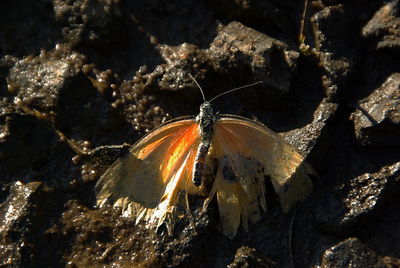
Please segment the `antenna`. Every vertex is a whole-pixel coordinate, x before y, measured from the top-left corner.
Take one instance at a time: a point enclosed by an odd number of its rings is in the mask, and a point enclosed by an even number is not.
[[[208,101],[211,102],[213,101],[221,96],[231,93],[235,91],[249,87],[255,86],[256,85],[264,83],[262,82],[264,81],[260,81],[250,84],[235,88],[222,93],[216,96],[210,100]]]
[[[221,96],[231,93],[235,91],[249,87],[255,86],[256,85],[264,83],[262,82],[264,81],[260,81],[250,84],[235,88],[222,93],[216,96],[210,100],[208,101],[211,102],[213,101]],[[189,73],[189,75],[191,78],[196,84],[199,88],[203,98],[203,101],[206,101],[204,93],[201,87],[194,77]]]
[[[202,95],[204,103],[206,101],[204,93],[201,87],[194,77],[189,73],[190,78],[194,81],[200,90],[200,91]]]

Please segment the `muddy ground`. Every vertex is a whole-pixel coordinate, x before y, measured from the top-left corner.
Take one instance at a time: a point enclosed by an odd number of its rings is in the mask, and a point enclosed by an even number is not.
[[[54,0],[30,1],[0,2],[0,267],[96,267],[100,266],[145,267],[400,267],[400,18],[399,1],[310,1],[304,20],[304,41],[299,41],[304,1],[240,1],[226,0],[202,1]],[[222,97],[213,103],[216,110],[259,120],[297,147],[318,172],[313,195],[284,215],[274,194],[267,196],[268,211],[261,222],[251,225],[248,232],[242,231],[231,241],[218,231],[218,216],[216,205],[212,203],[207,214],[196,220],[195,231],[185,218],[171,237],[162,231],[155,233],[135,223],[133,219],[121,217],[120,211],[111,207],[97,209],[94,185],[108,166],[142,136],[166,120],[183,115],[195,115],[202,100],[199,90],[190,78],[189,73],[196,77],[208,98],[235,87],[261,80],[262,85]]]

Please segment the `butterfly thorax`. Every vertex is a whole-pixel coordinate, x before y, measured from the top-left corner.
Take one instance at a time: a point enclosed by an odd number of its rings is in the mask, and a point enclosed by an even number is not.
[[[211,142],[213,131],[213,126],[216,119],[210,102],[205,101],[200,107],[200,112],[195,119],[199,126],[200,138],[200,143],[196,153],[196,156],[193,169],[193,174],[192,176],[194,185],[200,186],[202,182],[202,178],[204,174],[205,166],[205,159],[211,144]]]
[[[212,105],[207,101],[200,105],[200,113],[196,116],[196,121],[199,125],[200,130],[200,134],[201,140],[211,140],[213,129],[213,125],[215,121],[215,116],[213,113]]]

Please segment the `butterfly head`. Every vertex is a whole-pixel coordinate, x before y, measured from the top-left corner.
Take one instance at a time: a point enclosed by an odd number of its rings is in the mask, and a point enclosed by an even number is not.
[[[205,101],[204,103],[200,105],[200,114],[207,115],[213,115],[213,109],[211,103],[209,101]]]
[[[201,124],[201,122],[207,122],[207,121],[211,122],[215,121],[214,118],[215,117],[211,103],[207,101],[204,102],[204,103],[200,105],[200,111],[196,118],[196,121]]]

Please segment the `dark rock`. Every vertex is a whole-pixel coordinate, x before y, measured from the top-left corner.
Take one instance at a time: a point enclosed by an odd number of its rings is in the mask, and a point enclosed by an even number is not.
[[[81,177],[83,181],[92,181],[96,179],[102,172],[105,172],[106,168],[110,166],[119,157],[123,156],[132,145],[126,144],[122,145],[100,146],[90,151],[86,151],[82,154],[78,154],[73,158],[74,164],[78,165],[81,164]]]
[[[37,54],[43,49],[51,49],[61,37],[60,30],[56,24],[53,16],[48,14],[53,14],[53,8],[50,0],[39,1],[34,1],[24,0],[26,1],[12,2],[0,2],[0,23],[1,27],[0,38],[0,57],[7,54],[19,57],[25,56],[31,54]]]
[[[339,196],[330,195],[325,197],[325,201],[321,205],[318,218],[321,228],[328,232],[344,235],[355,233],[362,224],[378,214],[380,209],[390,202],[397,202],[392,200],[400,189],[400,162],[387,166],[375,173],[367,173],[352,179],[346,187],[342,187],[343,194]]]
[[[321,264],[321,268],[347,267],[362,268],[366,267],[377,268],[385,268],[391,266],[386,266],[384,262],[381,257],[362,243],[356,238],[350,238],[325,251],[322,257]]]
[[[275,263],[264,256],[255,250],[255,249],[244,246],[241,246],[236,252],[235,257],[232,263],[231,263],[226,267],[231,268],[253,267],[276,267]]]
[[[8,97],[11,95],[17,93],[14,91],[18,89],[15,87],[9,87],[9,85],[7,85],[7,78],[9,71],[18,60],[17,58],[9,55],[6,55],[0,59],[0,96],[3,97]]]
[[[84,56],[77,53],[69,53],[64,46],[60,46],[51,52],[44,51],[37,57],[29,56],[19,61],[11,68],[7,79],[8,87],[17,88],[17,98],[26,106],[32,109],[36,109],[42,112],[48,113],[51,111],[55,112],[61,93],[74,87],[84,87],[82,81],[86,79],[86,86],[90,85],[90,81],[83,76],[82,69],[84,62]]]
[[[307,156],[311,152],[318,141],[320,139],[323,132],[327,127],[329,123],[334,117],[336,113],[338,105],[337,104],[328,102],[325,98],[317,108],[314,112],[312,122],[311,122],[304,126],[287,132],[281,133],[285,138],[288,141],[298,149],[303,155]]]
[[[281,95],[288,92],[291,84],[299,53],[289,49],[287,45],[280,41],[269,37],[242,24],[237,22],[233,22],[226,26],[221,26],[218,35],[210,45],[210,49],[202,50],[193,45],[185,44],[175,47],[163,45],[159,46],[161,55],[167,64],[159,65],[151,76],[151,81],[159,76],[158,87],[161,89],[175,90],[182,89],[189,86],[193,87],[198,97],[199,93],[196,86],[183,70],[189,70],[193,69],[192,74],[196,71],[201,78],[207,73],[217,73],[219,77],[225,77],[227,73],[236,73],[233,79],[238,80],[234,83],[241,81],[256,81],[260,80],[264,82],[262,87],[271,91],[270,95]],[[227,87],[226,82],[224,87]]]
[[[212,65],[217,72],[222,74],[231,73],[236,73],[238,77],[253,77],[254,82],[260,80],[264,82],[266,88],[272,88],[275,94],[288,93],[293,76],[293,72],[296,68],[297,61],[299,53],[293,50],[289,50],[288,46],[284,43],[252,29],[238,22],[232,22],[221,29],[207,51],[207,53],[212,61]]]
[[[53,199],[52,190],[39,182],[33,182],[25,184],[18,181],[12,184],[7,200],[0,204],[0,266],[20,267],[33,266],[43,262],[45,258],[54,258],[46,255],[53,251],[46,246],[44,234],[49,216],[54,213],[55,203]]]
[[[62,28],[62,35],[67,42],[75,46],[77,45],[84,46],[96,46],[102,49],[115,46],[126,41],[124,38],[127,36],[122,31],[124,28],[121,9],[119,1],[96,1],[86,0],[72,1],[53,0],[55,20],[59,23]]]
[[[154,267],[186,267],[194,262],[207,264],[212,254],[207,257],[208,242],[213,233],[210,229],[213,225],[209,223],[208,217],[204,215],[192,223],[185,219],[175,227],[173,236],[168,235],[167,231],[162,225],[157,233],[149,231],[143,224],[135,224],[135,219],[121,216],[120,211],[109,208],[98,210],[92,210],[75,202],[70,202],[62,218],[62,223],[55,227],[51,231],[54,237],[63,240],[71,239],[74,245],[72,251],[66,258],[68,263],[80,266],[91,264],[112,266],[119,265]],[[191,227],[195,224],[195,230]]]
[[[291,2],[272,1],[254,0],[252,1],[220,0],[208,1],[218,15],[225,21],[239,21],[247,25],[255,25],[258,30],[274,33],[276,35],[282,37],[282,32],[286,33],[290,36],[296,36],[298,33],[299,25],[298,27],[300,17],[304,7],[304,3],[295,1]]]
[[[40,55],[36,57],[29,56],[17,62],[11,69],[7,78],[8,87],[17,88],[16,104],[26,112],[45,119],[54,124],[57,129],[63,131],[68,137],[72,137],[78,140],[93,140],[99,133],[124,124],[113,113],[112,108],[106,99],[111,93],[111,86],[115,78],[111,71],[100,72],[89,65],[85,65],[85,56],[76,52],[72,52],[68,46],[60,45],[51,51],[42,51]],[[104,142],[94,140],[95,144]]]
[[[400,22],[399,13],[399,0],[393,0],[391,1],[385,1],[379,10],[375,12],[373,16],[368,22],[362,29],[362,36],[372,42],[376,50],[387,49],[399,49],[400,43],[400,31],[399,26]]]
[[[313,28],[315,39],[315,46],[316,56],[323,71],[322,82],[329,101],[338,101],[344,90],[348,82],[353,70],[359,59],[358,45],[361,44],[356,38],[357,35],[352,32],[358,29],[349,25],[355,24],[354,17],[351,17],[343,5],[335,5],[326,7],[312,16],[311,21]]]
[[[144,45],[146,41],[142,39],[148,39],[153,46],[160,44],[171,46],[178,46],[184,43],[190,43],[202,48],[208,47],[209,44],[214,37],[217,23],[213,9],[209,7],[209,4],[206,0],[201,2],[193,0],[182,1],[178,0],[165,1],[155,0],[150,0],[145,2],[141,1],[121,1],[123,11],[132,23],[131,27],[137,28],[142,32],[146,33],[146,36],[141,37],[142,40],[134,41],[138,44],[137,49]],[[145,60],[147,65],[149,59]]]
[[[358,109],[351,115],[354,125],[355,133],[358,143],[364,146],[368,145],[373,146],[400,146],[400,141],[398,137],[400,137],[400,73],[395,73],[388,77],[384,83],[367,97],[360,101]]]
[[[195,68],[199,70],[206,69],[211,69],[211,65],[206,51],[200,49],[196,46],[185,43],[179,46],[171,46],[159,45],[160,53],[166,64],[160,65],[155,69],[155,73],[162,74],[162,76],[158,82],[158,85],[161,90],[181,90],[189,86],[195,87],[192,81],[183,70],[190,70]],[[199,89],[194,90],[199,96]]]
[[[123,119],[130,124],[126,134],[122,141],[123,142],[129,141],[129,136],[136,135],[132,141],[133,142],[137,140],[138,136],[148,132],[168,120],[170,116],[162,106],[157,95],[153,94],[152,87],[157,87],[157,77],[159,73],[156,71],[149,74],[141,74],[138,72],[136,77],[129,81],[124,81],[116,92],[115,96],[115,100],[112,106],[117,108],[123,116]],[[133,128],[135,132],[131,132]]]
[[[121,217],[119,211],[114,210],[92,210],[75,202],[69,202],[60,222],[50,230],[52,237],[59,241],[68,241],[73,244],[71,250],[65,258],[65,262],[71,265],[77,266],[98,265],[132,265],[136,266],[145,265],[156,265],[158,258],[155,252],[154,245],[151,244],[151,239],[145,231],[136,226],[133,219],[125,218]]]
[[[350,190],[345,199],[344,198],[344,203],[347,210],[341,223],[353,222],[360,218],[370,215],[373,211],[377,211],[377,209],[394,196],[400,188],[400,162],[393,165],[385,167],[376,173],[370,174],[368,173],[356,178],[350,182]]]
[[[157,249],[160,253],[163,259],[169,267],[185,267],[190,266],[194,263],[200,266],[210,266],[214,261],[213,257],[215,253],[213,248],[209,243],[214,240],[216,236],[219,236],[215,227],[217,223],[217,211],[211,209],[206,213],[202,213],[202,204],[194,199],[190,199],[191,205],[192,215],[185,219],[178,220],[173,229],[173,235],[169,236],[166,229],[166,226],[161,226],[160,230],[156,234],[160,242],[157,246]],[[183,215],[189,216],[186,212]]]
[[[138,100],[140,93],[150,92],[158,95],[157,90],[179,92],[179,96],[189,101],[201,100],[200,92],[198,88],[188,75],[188,72],[194,75],[202,86],[207,99],[237,86],[261,80],[263,84],[257,87],[259,94],[263,96],[258,105],[263,107],[276,105],[276,101],[289,93],[295,70],[299,53],[289,49],[286,44],[247,27],[240,23],[233,22],[226,26],[221,26],[218,35],[207,50],[200,49],[194,45],[186,44],[175,46],[159,45],[160,53],[166,64],[158,65],[152,73],[136,76],[135,80],[143,80],[143,86],[141,90],[138,83],[124,83],[122,87],[125,92],[125,86],[134,87],[135,95],[130,97],[131,93],[127,92],[127,97],[122,96],[124,105],[129,99],[135,99],[135,106],[131,106],[131,113],[144,105],[145,101]],[[198,109],[191,109],[193,114],[198,113]],[[213,89],[219,89],[214,93],[209,93]],[[232,74],[229,79],[226,78],[228,73]],[[129,113],[125,113],[130,117]]]
[[[52,160],[52,152],[56,152],[55,148],[58,146],[58,138],[48,125],[32,116],[28,115],[22,115],[17,113],[1,114],[0,119],[0,181],[10,179],[12,174],[19,174],[21,175],[27,172],[34,172],[40,170],[42,166]]]

